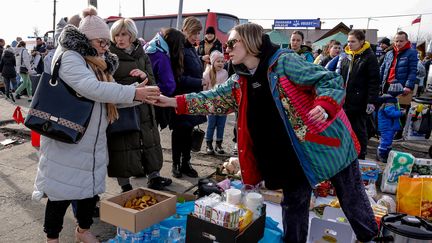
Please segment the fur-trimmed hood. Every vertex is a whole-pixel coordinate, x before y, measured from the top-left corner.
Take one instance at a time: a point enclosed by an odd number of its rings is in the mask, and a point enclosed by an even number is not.
[[[89,56],[98,56],[97,50],[91,46],[90,40],[73,25],[70,24],[65,26],[59,37],[59,43],[61,47],[67,50],[72,50],[78,52],[82,57]],[[105,61],[107,64],[107,68],[110,73],[114,74],[119,65],[118,57],[114,54],[107,50],[104,55]]]

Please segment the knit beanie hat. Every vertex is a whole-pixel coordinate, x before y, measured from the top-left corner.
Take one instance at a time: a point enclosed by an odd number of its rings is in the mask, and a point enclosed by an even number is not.
[[[206,29],[206,33],[204,34],[214,34],[215,36],[215,31],[214,27],[210,26]]]
[[[216,61],[217,59],[221,57],[222,58],[224,58],[224,56],[220,51],[216,50],[214,51],[212,51],[210,55],[210,64],[213,65]]]
[[[83,17],[80,23],[78,28],[80,32],[82,32],[89,40],[96,39],[100,38],[109,40],[110,38],[110,34],[108,25],[105,22],[101,17],[97,16],[97,12],[96,8],[92,7],[90,7],[83,10]]]
[[[387,93],[393,96],[393,97],[397,97],[399,95],[403,93],[403,87],[401,83],[391,83],[388,89]]]
[[[380,44],[382,43],[387,45],[388,46],[392,45],[390,43],[390,39],[389,39],[385,37],[379,41],[379,45]]]

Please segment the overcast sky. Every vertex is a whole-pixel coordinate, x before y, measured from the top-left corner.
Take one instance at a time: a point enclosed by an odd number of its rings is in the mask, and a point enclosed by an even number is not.
[[[322,29],[333,28],[338,23],[342,21],[348,26],[352,25],[356,28],[362,28],[366,29],[368,21],[367,17],[389,16],[413,14],[412,16],[401,17],[375,18],[369,21],[369,29],[379,29],[378,36],[392,37],[396,31],[398,27],[407,32],[411,37],[415,38],[419,25],[411,25],[411,21],[415,19],[417,15],[424,13],[430,13],[422,16],[420,32],[423,35],[427,33],[432,37],[432,0],[361,0],[351,1],[299,0],[295,1],[289,0],[268,0],[264,1],[252,0],[184,0],[183,9],[185,13],[212,11],[233,14],[240,18],[248,19],[261,25],[265,28],[271,28],[274,19],[308,19],[321,18],[324,22]],[[16,36],[21,36],[26,40],[28,36],[32,36],[35,28],[39,30],[40,35],[51,29],[53,24],[53,0],[7,0],[1,2],[0,25],[0,38],[5,39],[8,45]],[[98,0],[98,7],[99,15],[103,18],[121,13],[125,17],[142,16],[142,0]],[[179,0],[145,0],[146,15],[172,14],[178,12]],[[57,0],[56,24],[61,17],[79,13],[87,6],[88,0]],[[346,19],[353,17],[366,17],[361,19]]]

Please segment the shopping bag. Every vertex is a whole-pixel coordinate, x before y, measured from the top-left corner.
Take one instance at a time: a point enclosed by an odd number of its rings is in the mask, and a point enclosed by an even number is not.
[[[399,177],[403,175],[410,175],[414,162],[415,158],[412,154],[393,150],[389,154],[386,166],[383,173],[381,185],[381,191],[384,192],[395,194],[397,187]]]
[[[432,159],[420,158],[416,158],[413,165],[411,173],[411,176],[422,176],[420,175],[432,176]]]
[[[417,216],[424,218],[428,220],[432,220],[432,178],[424,178],[422,177],[412,178],[408,176],[400,176],[398,185],[397,194],[397,212],[405,213],[410,215]]]
[[[193,128],[192,135],[192,143],[191,150],[194,152],[199,152],[201,149],[202,144],[204,139],[205,133],[202,129],[199,128],[199,126],[197,126]]]

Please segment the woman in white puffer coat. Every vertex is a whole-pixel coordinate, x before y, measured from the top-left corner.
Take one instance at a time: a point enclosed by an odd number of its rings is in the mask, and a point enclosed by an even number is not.
[[[47,242],[58,242],[59,233],[62,229],[63,218],[71,201],[77,200],[77,209],[76,216],[79,226],[74,230],[78,242],[99,242],[88,230],[93,222],[92,213],[96,203],[96,196],[105,191],[105,180],[107,172],[108,157],[106,135],[105,131],[109,123],[119,117],[115,104],[119,103],[132,104],[134,100],[148,102],[144,97],[161,94],[156,86],[125,86],[112,82],[112,74],[118,66],[118,58],[108,51],[110,35],[108,27],[101,17],[97,16],[96,9],[91,8],[84,10],[82,21],[78,29],[71,25],[66,26],[59,39],[59,46],[54,55],[53,62],[54,64],[62,53],[59,77],[77,93],[95,102],[89,124],[84,135],[78,144],[68,144],[42,136],[41,140],[40,157],[33,195],[33,199],[41,199],[44,195],[49,198],[46,206],[44,230],[47,235]]]

